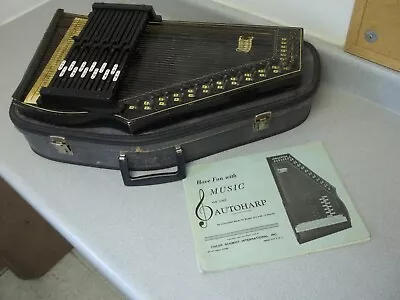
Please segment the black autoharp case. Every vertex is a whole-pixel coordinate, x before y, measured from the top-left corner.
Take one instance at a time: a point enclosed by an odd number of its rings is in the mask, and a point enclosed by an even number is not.
[[[303,29],[294,27],[265,26],[169,21],[163,20],[156,14],[151,6],[95,3],[89,17],[67,13],[60,9],[56,12],[13,97],[9,113],[12,121],[25,137],[34,152],[48,159],[67,163],[120,170],[125,184],[130,186],[158,184],[182,179],[186,176],[185,163],[286,131],[299,125],[307,118],[311,108],[311,100],[320,82],[320,62],[318,53],[310,43],[303,41]],[[148,175],[135,176],[134,171],[155,171]],[[174,173],[161,171],[176,166]]]

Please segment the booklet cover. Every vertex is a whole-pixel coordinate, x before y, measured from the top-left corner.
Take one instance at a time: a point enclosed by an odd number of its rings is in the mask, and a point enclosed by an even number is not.
[[[321,143],[313,143],[285,149],[229,159],[213,163],[193,166],[189,167],[187,177],[184,182],[188,211],[195,242],[196,254],[200,269],[205,272],[215,271],[271,261],[366,241],[370,240],[370,235],[350,199]]]

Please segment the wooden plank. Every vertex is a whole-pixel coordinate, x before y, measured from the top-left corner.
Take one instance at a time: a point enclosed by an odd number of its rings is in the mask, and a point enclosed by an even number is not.
[[[71,250],[71,245],[67,242],[24,200],[0,177],[0,255],[3,259],[5,263],[14,274],[22,279],[36,279],[43,275]]]
[[[352,16],[348,32],[345,46],[345,50],[352,47],[356,45],[357,39],[358,38],[361,25],[363,17],[367,2],[367,0],[355,0],[355,4],[354,4]]]
[[[0,276],[4,273],[6,269],[6,265],[1,257],[0,258]]]
[[[367,59],[395,70],[400,71],[400,36],[397,31],[400,27],[400,0],[356,0],[345,46],[345,51],[360,57]],[[369,31],[373,31],[377,34],[377,38],[376,42],[370,43],[365,39],[365,33]]]
[[[399,33],[400,25],[400,0],[393,1],[383,0],[377,1],[369,0],[364,12],[357,43],[358,46],[372,51],[396,60],[400,62],[400,37]],[[368,43],[364,37],[364,33],[370,30],[377,32],[378,38],[375,43]]]

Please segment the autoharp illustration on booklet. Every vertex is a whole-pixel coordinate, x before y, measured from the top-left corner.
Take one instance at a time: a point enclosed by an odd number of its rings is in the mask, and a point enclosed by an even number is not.
[[[280,194],[288,217],[296,237],[300,244],[320,238],[352,227],[349,214],[344,204],[338,196],[335,187],[319,176],[290,154],[285,154],[266,158],[269,165]]]

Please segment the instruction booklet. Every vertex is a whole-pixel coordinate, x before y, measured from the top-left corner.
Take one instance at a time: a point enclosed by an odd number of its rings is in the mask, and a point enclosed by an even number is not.
[[[352,203],[329,158],[321,143],[312,143],[305,145],[274,151],[233,158],[213,163],[191,166],[188,170],[188,175],[184,182],[188,211],[194,238],[197,259],[201,271],[206,272],[222,270],[271,261],[357,243],[370,240],[370,235]]]

